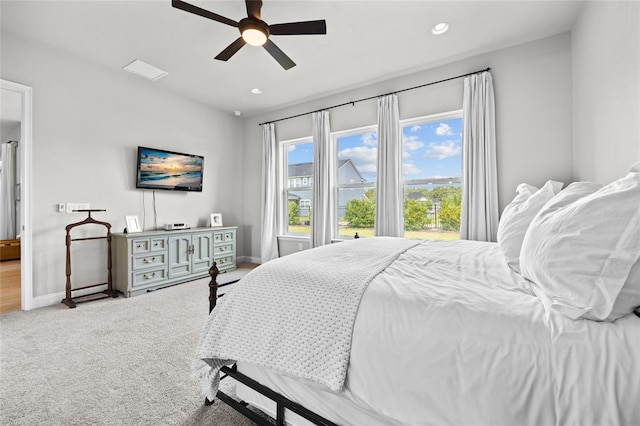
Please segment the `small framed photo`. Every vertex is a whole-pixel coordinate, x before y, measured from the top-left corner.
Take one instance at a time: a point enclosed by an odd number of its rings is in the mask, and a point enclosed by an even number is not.
[[[222,214],[220,213],[212,213],[210,216],[210,226],[213,227],[218,227],[223,226],[222,218]]]
[[[140,232],[142,231],[139,224],[138,216],[125,216],[126,227],[127,233],[133,233]]]

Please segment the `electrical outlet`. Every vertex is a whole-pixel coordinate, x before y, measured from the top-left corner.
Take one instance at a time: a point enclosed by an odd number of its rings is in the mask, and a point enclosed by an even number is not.
[[[298,250],[303,250],[303,243],[298,243]]]
[[[59,213],[63,213],[67,210],[66,209],[65,203],[59,203],[58,206],[58,211]]]

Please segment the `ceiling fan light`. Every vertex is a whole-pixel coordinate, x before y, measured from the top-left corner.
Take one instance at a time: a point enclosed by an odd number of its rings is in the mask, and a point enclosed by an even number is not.
[[[242,38],[249,44],[255,46],[260,46],[265,44],[267,40],[267,36],[264,32],[259,29],[252,28],[248,28],[242,31]]]

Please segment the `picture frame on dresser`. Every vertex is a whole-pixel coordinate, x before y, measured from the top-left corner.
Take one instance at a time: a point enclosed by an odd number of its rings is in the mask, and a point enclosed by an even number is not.
[[[223,226],[222,218],[222,214],[220,213],[211,213],[210,216],[210,226],[213,227],[219,227]]]
[[[142,232],[142,229],[140,228],[138,216],[136,215],[127,215],[126,217],[125,215],[125,220],[127,233],[135,233]]]

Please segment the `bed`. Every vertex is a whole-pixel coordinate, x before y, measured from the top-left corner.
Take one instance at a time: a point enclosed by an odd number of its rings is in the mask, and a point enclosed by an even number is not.
[[[549,180],[541,189],[522,184],[502,216],[497,243],[470,241],[420,241],[380,237],[341,242],[293,254],[266,263],[250,272],[219,300],[204,326],[192,371],[209,402],[217,396],[232,405],[234,401],[219,389],[220,372],[241,378],[235,392],[242,401],[267,413],[281,424],[404,425],[594,425],[637,424],[640,417],[640,317],[635,311],[640,305],[640,163],[623,178],[606,186],[581,181],[567,186]],[[210,300],[216,302],[214,270]]]

